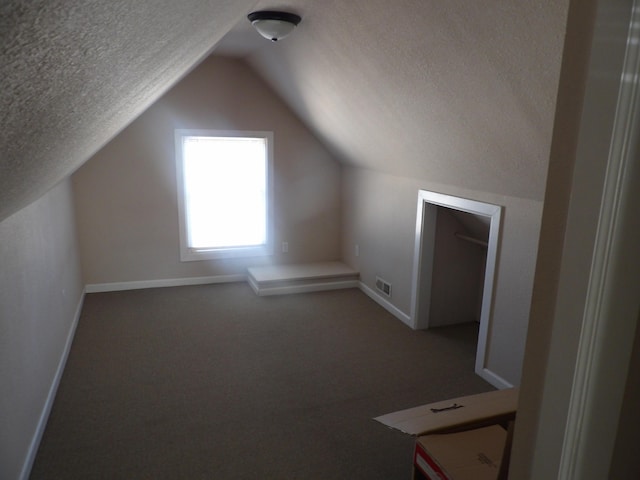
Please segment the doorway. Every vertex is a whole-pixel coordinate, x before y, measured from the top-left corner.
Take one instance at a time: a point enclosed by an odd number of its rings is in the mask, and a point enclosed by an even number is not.
[[[479,322],[475,372],[490,383],[499,388],[506,386],[486,366],[486,347],[491,325],[492,304],[502,207],[496,205],[420,190],[417,204],[411,320],[415,329],[422,329],[474,319]],[[473,283],[474,273],[465,274],[457,268],[446,269],[447,257],[461,252],[463,247],[470,257],[485,259],[481,279],[474,291],[465,293],[467,305],[461,305],[459,301],[463,285],[459,288],[453,283],[461,281],[469,286]],[[455,242],[473,244],[483,252],[475,252]],[[455,313],[445,313],[447,304],[455,303]],[[455,226],[461,224],[468,227],[472,222],[480,226],[460,229]],[[443,257],[437,258],[438,250]],[[477,301],[472,300],[477,293]]]

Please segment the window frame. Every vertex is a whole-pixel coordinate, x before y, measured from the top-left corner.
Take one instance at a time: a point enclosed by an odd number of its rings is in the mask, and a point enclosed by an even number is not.
[[[269,131],[212,130],[208,129],[175,129],[174,133],[175,147],[176,176],[180,250],[180,258],[181,262],[250,257],[273,255],[273,132]],[[264,245],[213,248],[207,249],[196,249],[189,247],[188,243],[186,206],[185,195],[183,153],[183,138],[191,136],[239,138],[260,138],[266,140],[266,200],[267,204],[266,213],[266,239]]]

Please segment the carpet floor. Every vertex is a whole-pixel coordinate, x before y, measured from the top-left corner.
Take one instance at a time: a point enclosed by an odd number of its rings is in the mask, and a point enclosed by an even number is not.
[[[493,390],[491,386],[473,373],[478,326],[471,324],[414,332],[357,289],[258,298],[246,284],[240,283],[87,294],[67,364],[31,473],[30,479],[394,479],[410,479],[414,439],[372,420],[376,416],[438,400]]]

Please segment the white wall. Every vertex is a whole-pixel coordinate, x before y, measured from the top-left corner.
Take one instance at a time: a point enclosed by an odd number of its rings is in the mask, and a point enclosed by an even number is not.
[[[567,433],[576,432],[576,423],[580,424],[581,440],[591,451],[574,459],[578,465],[591,466],[589,472],[581,472],[571,479],[638,478],[607,476],[611,458],[608,442],[618,423],[619,410],[604,407],[578,421],[569,415],[575,389],[580,383],[575,374],[588,365],[599,371],[602,384],[594,377],[585,377],[601,394],[600,398],[578,398],[576,405],[584,401],[591,409],[606,396],[615,404],[620,393],[616,386],[626,380],[626,365],[609,368],[602,363],[602,358],[590,358],[585,362],[579,355],[579,345],[586,321],[597,304],[589,295],[594,259],[603,259],[602,252],[594,249],[601,211],[601,204],[619,91],[632,77],[622,75],[633,2],[625,0],[572,1],[563,62],[541,233],[519,407],[514,437],[511,471],[513,479],[568,478],[561,470]],[[609,322],[616,324],[618,333],[634,328],[637,322],[639,290],[637,241],[626,247],[632,254],[622,259],[610,256],[608,268],[622,260],[629,279],[611,270],[610,281],[627,280],[614,294],[603,299],[606,304],[623,310],[632,305],[633,313],[611,315]],[[608,362],[613,362],[634,341],[632,334],[615,345]],[[627,429],[618,440],[632,442],[638,437]],[[637,188],[634,206],[627,211],[637,224]],[[599,335],[610,334],[610,327],[604,323],[598,326]],[[588,340],[601,347],[602,339],[593,337]],[[635,418],[630,415],[619,419],[624,422]],[[628,239],[638,239],[637,229]],[[619,220],[633,224],[621,215]],[[604,428],[594,431],[593,425]]]
[[[71,331],[82,295],[82,284],[76,238],[70,181],[66,180],[32,204],[0,223],[0,479],[17,479],[30,453],[31,444],[35,435]]]
[[[341,212],[341,166],[266,85],[240,60],[213,56],[206,60],[86,163],[73,176],[79,236],[83,261],[83,272],[87,284],[96,284],[245,274],[246,267],[271,262],[289,263],[334,260],[340,258]],[[272,259],[262,257],[190,262],[180,262],[174,145],[175,128],[274,131],[274,234],[276,253]],[[283,255],[278,248],[282,241],[288,241],[290,251]]]
[[[541,202],[435,184],[423,179],[396,177],[356,168],[346,168],[343,179],[344,229],[343,256],[348,263],[360,270],[361,279],[369,288],[374,288],[376,274],[393,284],[392,304],[407,315],[411,313],[411,296],[418,190],[423,189],[503,206],[504,208],[495,285],[492,324],[487,345],[487,369],[513,385],[519,385],[526,337],[542,206]],[[354,244],[359,244],[359,257],[354,254]]]

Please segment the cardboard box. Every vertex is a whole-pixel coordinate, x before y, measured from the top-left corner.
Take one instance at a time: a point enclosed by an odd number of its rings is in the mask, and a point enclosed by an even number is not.
[[[433,434],[419,437],[416,442],[414,457],[414,480],[422,479],[435,480],[495,480],[499,478],[500,472],[500,466],[507,440],[507,431],[497,424],[492,426],[446,434]]]
[[[439,432],[449,432],[462,430],[499,423],[505,424],[514,419],[517,407],[519,393],[517,388],[493,391],[429,404],[400,411],[377,417],[374,419],[387,426],[415,436]]]

